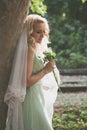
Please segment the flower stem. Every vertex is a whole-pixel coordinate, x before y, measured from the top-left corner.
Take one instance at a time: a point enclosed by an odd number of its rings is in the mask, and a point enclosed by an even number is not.
[[[59,86],[58,79],[57,74],[56,76],[55,70],[53,70],[53,74],[55,79],[58,86],[59,91],[62,92]]]

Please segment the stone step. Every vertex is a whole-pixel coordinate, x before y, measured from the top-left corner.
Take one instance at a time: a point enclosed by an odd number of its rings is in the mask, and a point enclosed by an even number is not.
[[[60,78],[61,78],[61,82],[64,83],[81,83],[82,82],[87,83],[87,75],[83,75],[82,77],[82,75],[76,76],[77,75],[71,76],[67,76],[61,75]]]
[[[87,90],[87,86],[83,85],[85,86],[76,86],[72,85],[74,86],[61,85],[60,88],[59,92],[60,90],[64,93],[65,92],[86,92]]]
[[[61,84],[60,87],[63,93],[64,92],[77,92],[81,91],[79,92],[83,91],[87,91],[87,75],[77,75],[79,76],[74,75],[72,76],[68,75],[64,76],[66,75],[62,75],[60,76],[61,80]]]
[[[65,75],[87,75],[87,68],[77,68],[79,69],[75,68],[77,69],[60,69],[60,74]]]

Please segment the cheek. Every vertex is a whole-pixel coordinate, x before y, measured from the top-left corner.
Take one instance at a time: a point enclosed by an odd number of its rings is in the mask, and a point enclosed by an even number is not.
[[[34,38],[35,42],[38,42],[38,36],[35,34],[33,34],[32,37]]]
[[[36,35],[32,36],[35,38],[36,41],[38,38],[38,36]]]
[[[34,36],[35,42],[41,43],[41,39],[39,38],[41,38],[40,34],[34,33],[32,35],[33,38]]]
[[[32,36],[36,39],[38,39],[40,36],[41,35],[35,34]]]
[[[34,33],[31,35],[35,38],[38,37],[36,33]]]

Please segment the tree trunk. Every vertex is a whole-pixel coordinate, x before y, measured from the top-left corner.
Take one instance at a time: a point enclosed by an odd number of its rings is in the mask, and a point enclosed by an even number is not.
[[[10,74],[10,70],[13,57],[17,41],[19,37],[23,26],[23,22],[28,12],[29,8],[30,0],[0,0],[0,130],[5,130],[5,124],[7,112],[7,107],[4,103],[4,95],[7,87]]]

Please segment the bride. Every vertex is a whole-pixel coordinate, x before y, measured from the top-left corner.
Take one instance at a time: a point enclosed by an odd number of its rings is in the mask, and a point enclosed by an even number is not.
[[[12,69],[10,78],[7,90],[5,96],[4,101],[7,103],[8,107],[8,112],[6,126],[6,130],[53,130],[52,124],[53,110],[54,103],[56,99],[57,95],[58,86],[55,79],[52,71],[55,70],[59,83],[60,83],[59,71],[58,70],[55,64],[54,60],[50,60],[48,63],[44,63],[44,57],[43,52],[45,51],[49,51],[49,47],[48,49],[47,44],[49,41],[49,27],[48,23],[46,19],[40,16],[35,14],[27,15],[24,25],[23,31],[19,40],[19,41],[15,54]]]

